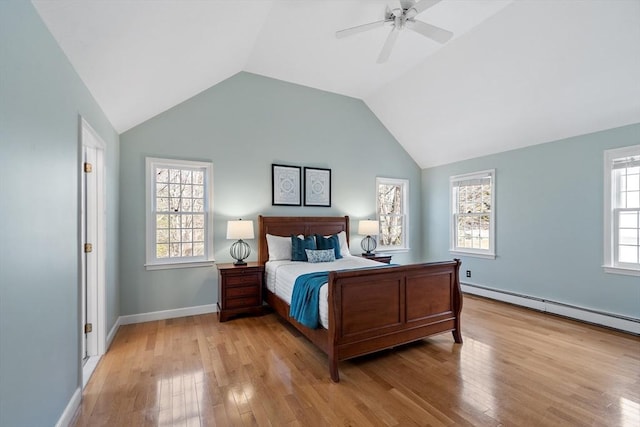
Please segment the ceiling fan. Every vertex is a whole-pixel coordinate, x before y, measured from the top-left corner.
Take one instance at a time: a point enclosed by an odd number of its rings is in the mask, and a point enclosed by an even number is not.
[[[390,9],[387,5],[384,19],[366,24],[360,25],[342,30],[336,32],[336,37],[341,38],[345,37],[386,25],[391,25],[392,29],[388,36],[378,57],[377,62],[382,63],[387,61],[400,31],[405,28],[412,30],[422,35],[439,43],[444,44],[454,36],[452,32],[416,19],[414,18],[422,12],[440,2],[442,0],[399,0],[399,8]]]

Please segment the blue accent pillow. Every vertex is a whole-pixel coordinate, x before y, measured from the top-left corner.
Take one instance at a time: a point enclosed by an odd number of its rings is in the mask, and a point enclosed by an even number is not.
[[[317,245],[313,236],[306,236],[303,240],[294,235],[291,236],[292,249],[291,260],[294,261],[301,261],[308,262],[307,256],[305,250],[308,249],[315,250]]]
[[[308,262],[313,263],[326,262],[330,262],[335,261],[335,252],[333,249],[319,250],[313,250],[307,249],[305,250],[308,260]]]
[[[337,234],[335,234],[326,238],[322,235],[316,234],[315,237],[316,239],[317,249],[323,250],[330,249],[334,249],[335,259],[339,259],[343,258],[341,254],[340,246],[340,242],[339,238]]]

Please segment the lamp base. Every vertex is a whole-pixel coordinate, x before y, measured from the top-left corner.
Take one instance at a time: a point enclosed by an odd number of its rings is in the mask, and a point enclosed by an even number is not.
[[[230,249],[230,253],[232,257],[237,260],[233,265],[240,266],[246,265],[245,259],[249,256],[251,252],[250,247],[247,243],[240,239],[233,244]]]
[[[376,241],[375,240],[372,236],[368,235],[361,241],[361,246],[362,248],[366,253],[371,255],[374,250],[376,249],[377,245]]]

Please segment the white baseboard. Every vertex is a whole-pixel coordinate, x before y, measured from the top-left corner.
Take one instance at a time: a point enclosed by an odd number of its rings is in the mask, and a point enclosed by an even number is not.
[[[638,335],[640,335],[640,319],[636,319],[598,311],[552,301],[504,291],[469,283],[461,283],[461,288],[463,292],[513,304],[574,319],[627,332]]]
[[[110,347],[120,326],[121,322],[121,317],[118,317],[116,321],[111,329],[108,334],[107,337],[105,348],[105,353],[107,352]]]
[[[463,292],[509,303],[545,312],[544,301],[532,298],[490,289],[469,284],[461,284],[461,288]]]
[[[118,325],[123,325],[147,322],[152,321],[169,319],[195,315],[207,314],[216,312],[217,308],[216,304],[205,305],[176,309],[159,311],[130,315],[120,316],[118,320]]]
[[[84,362],[82,370],[82,389],[84,389],[96,368],[102,356],[93,356]]]
[[[80,388],[77,388],[70,400],[68,404],[58,421],[55,425],[55,427],[68,427],[71,423],[75,414],[81,403],[82,391]]]

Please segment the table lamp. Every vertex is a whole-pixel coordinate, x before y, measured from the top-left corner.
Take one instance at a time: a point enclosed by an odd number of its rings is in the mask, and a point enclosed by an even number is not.
[[[251,251],[250,246],[242,239],[253,239],[254,237],[253,221],[249,220],[247,221],[237,220],[228,221],[227,226],[227,239],[237,239],[237,241],[233,243],[230,249],[230,254],[236,261],[234,265],[239,266],[246,265],[245,259],[250,255]]]
[[[364,255],[372,255],[372,251],[374,251],[377,246],[376,239],[371,235],[378,235],[379,231],[379,222],[376,220],[359,220],[358,234],[367,236],[361,240],[361,245],[362,249],[366,252]]]

